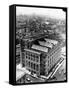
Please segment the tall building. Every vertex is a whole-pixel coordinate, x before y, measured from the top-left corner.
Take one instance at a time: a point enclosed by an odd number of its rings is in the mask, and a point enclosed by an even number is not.
[[[46,75],[47,76],[53,68],[58,62],[60,60],[61,50],[61,43],[59,41],[47,38],[44,38],[44,41],[39,40],[41,39],[37,40],[38,44],[34,44],[34,42],[30,42],[30,46],[25,48],[24,47],[23,55],[24,53],[24,58],[23,58],[25,66],[31,73],[32,75],[34,73],[38,75],[38,76],[41,75]]]
[[[25,51],[25,66],[30,72],[31,70],[32,75],[33,73],[39,75],[40,75],[40,55],[41,53],[32,49],[24,49]]]

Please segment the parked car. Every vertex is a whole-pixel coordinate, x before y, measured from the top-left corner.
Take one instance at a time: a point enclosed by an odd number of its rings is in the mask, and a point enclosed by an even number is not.
[[[26,79],[28,82],[32,82],[30,78],[26,78]]]

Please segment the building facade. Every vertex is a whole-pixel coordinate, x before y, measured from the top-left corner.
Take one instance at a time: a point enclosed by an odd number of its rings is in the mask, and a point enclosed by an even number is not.
[[[41,53],[33,50],[31,49],[24,49],[25,51],[25,65],[26,69],[27,69],[32,72],[30,73],[33,74],[33,73],[39,75],[40,75],[40,55]]]
[[[16,47],[16,64],[19,64],[20,62],[21,55],[20,44],[17,44]]]
[[[30,43],[28,42],[27,46],[25,46],[23,53],[24,58],[23,58],[25,66],[31,73],[32,75],[33,73],[39,75],[37,76],[42,75],[46,75],[47,76],[58,62],[59,62],[61,53],[61,43],[55,40],[52,40],[48,38],[49,39],[45,38],[44,37],[45,41],[43,41],[37,40],[39,44],[40,45],[37,45],[31,42]]]
[[[16,47],[16,65],[20,64],[21,62],[21,65],[23,61],[23,57],[21,48],[21,44],[17,44]]]
[[[57,45],[53,47],[44,59],[45,65],[45,75],[47,75],[51,72],[55,65],[59,62],[61,55],[61,44],[57,44]]]

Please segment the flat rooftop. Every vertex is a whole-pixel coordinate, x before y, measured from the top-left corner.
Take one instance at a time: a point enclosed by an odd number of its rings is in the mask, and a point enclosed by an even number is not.
[[[53,44],[47,42],[41,41],[39,41],[39,44],[43,46],[45,46],[51,48],[53,47]]]
[[[49,48],[38,45],[33,44],[31,48],[34,49],[45,52],[48,52],[48,49]]]
[[[41,54],[41,53],[32,49],[23,49],[26,51],[33,52],[31,53]]]
[[[45,38],[46,42],[48,42],[55,45],[59,42],[56,40]]]

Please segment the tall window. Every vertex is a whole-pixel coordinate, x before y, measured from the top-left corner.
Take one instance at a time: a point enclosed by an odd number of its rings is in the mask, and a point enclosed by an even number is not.
[[[38,71],[39,70],[39,66],[37,64],[36,66],[36,70]]]
[[[30,60],[29,62],[29,68],[30,66]]]
[[[48,61],[48,67],[49,65],[49,59]]]
[[[35,69],[35,63],[34,65],[34,71]]]
[[[34,69],[34,63],[32,63],[32,69]]]
[[[39,62],[39,58],[40,57],[36,56],[36,62]]]
[[[33,70],[33,63],[31,63],[31,67]]]

